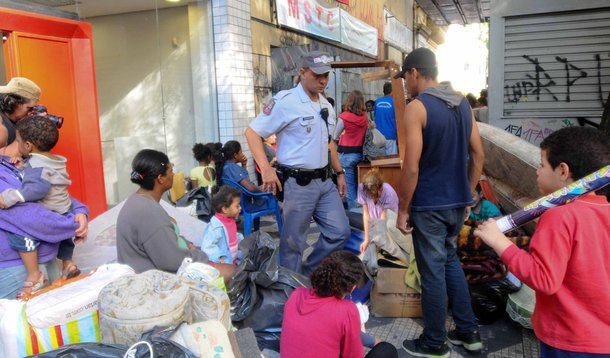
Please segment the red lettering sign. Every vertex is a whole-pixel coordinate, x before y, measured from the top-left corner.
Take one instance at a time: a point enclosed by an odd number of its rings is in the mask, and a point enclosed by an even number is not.
[[[288,0],[289,16],[299,19],[300,14],[299,11],[299,5],[298,0]]]
[[[306,21],[309,25],[312,21],[311,5],[310,3],[306,1],[304,4],[305,18]]]

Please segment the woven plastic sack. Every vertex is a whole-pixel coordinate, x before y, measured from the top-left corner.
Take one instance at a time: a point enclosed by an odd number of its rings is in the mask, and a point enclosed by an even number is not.
[[[531,316],[535,306],[535,293],[532,289],[525,285],[522,285],[521,289],[517,292],[509,294],[506,310],[512,320],[529,329],[532,329]]]
[[[132,269],[125,265],[115,264],[108,264],[100,267],[92,273],[77,280],[69,281],[60,287],[52,287],[31,299],[26,303],[15,300],[0,300],[0,357],[21,357],[46,352],[68,344],[84,342],[100,342],[99,317],[97,297],[99,292],[107,284],[116,279],[133,273]]]

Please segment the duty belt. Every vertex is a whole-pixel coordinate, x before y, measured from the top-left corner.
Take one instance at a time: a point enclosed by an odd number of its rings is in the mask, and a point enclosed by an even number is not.
[[[322,179],[322,182],[331,177],[330,170],[328,166],[323,168],[315,169],[306,169],[292,168],[280,165],[278,168],[278,173],[281,174],[283,178],[282,181],[286,181],[288,177],[292,177],[296,179],[297,184],[301,186],[305,186],[309,184],[313,179]]]

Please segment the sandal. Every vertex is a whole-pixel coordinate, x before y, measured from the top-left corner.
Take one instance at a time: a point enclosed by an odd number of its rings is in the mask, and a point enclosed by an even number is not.
[[[46,278],[42,272],[39,272],[39,278],[35,282],[29,281],[24,281],[23,284],[23,288],[16,294],[16,298],[19,299],[23,298],[41,289],[47,282]]]
[[[65,280],[73,278],[81,274],[81,272],[79,268],[73,263],[71,263],[66,268],[62,270],[62,279],[66,279]]]

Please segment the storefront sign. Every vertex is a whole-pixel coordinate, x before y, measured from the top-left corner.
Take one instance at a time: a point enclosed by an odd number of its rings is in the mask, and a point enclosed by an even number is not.
[[[362,51],[373,56],[377,56],[377,29],[371,26],[351,15],[347,12],[341,9],[341,42],[345,45]]]
[[[403,52],[411,52],[413,49],[413,34],[411,30],[406,26],[399,21],[393,14],[386,9],[384,9],[384,17],[386,20],[384,27],[384,41],[395,47],[399,49]]]
[[[327,5],[321,2],[314,0],[276,0],[277,17],[280,24],[286,26],[318,36],[330,39],[336,41],[340,41],[340,9],[336,7],[332,8],[326,7]]]

